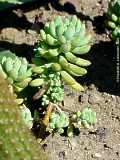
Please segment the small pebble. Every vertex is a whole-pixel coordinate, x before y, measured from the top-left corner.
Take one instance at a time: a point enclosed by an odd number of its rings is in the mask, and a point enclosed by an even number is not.
[[[96,131],[96,134],[100,136],[102,138],[104,138],[106,135],[108,131],[108,129],[103,127],[98,127]]]
[[[33,35],[37,33],[33,30],[29,29],[28,29],[27,33],[28,31],[28,33]]]
[[[89,99],[88,100],[90,104],[94,104],[101,103],[103,100],[101,96],[97,93],[94,92],[89,95]]]
[[[101,158],[103,156],[99,153],[96,153],[91,156],[94,158]]]

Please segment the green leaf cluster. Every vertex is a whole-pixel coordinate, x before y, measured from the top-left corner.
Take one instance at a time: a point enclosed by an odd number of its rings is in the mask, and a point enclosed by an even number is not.
[[[79,111],[74,114],[73,117],[74,118],[75,118],[78,124],[82,124],[83,125],[87,128],[91,127],[89,126],[96,123],[96,112],[92,111],[93,110],[89,107],[90,108],[84,108],[82,112],[79,112]]]
[[[0,53],[0,72],[3,78],[5,78],[10,84],[13,88],[14,91],[19,92],[23,90],[24,88],[28,86],[28,84],[33,87],[41,87],[47,86],[46,92],[45,93],[42,98],[42,105],[46,106],[47,104],[48,106],[49,102],[57,103],[63,101],[64,95],[64,91],[62,83],[61,84],[60,74],[52,71],[51,66],[50,64],[46,64],[42,66],[37,66],[28,64],[27,60],[24,58],[18,57],[14,54],[9,51],[4,51]]]
[[[111,28],[112,36],[113,39],[120,38],[120,0],[110,0],[109,3],[107,12],[108,18],[108,22],[107,23],[110,28]]]
[[[48,73],[46,76],[45,74],[41,77],[44,77],[44,81],[47,81],[48,82],[47,86],[48,84],[48,88],[45,94],[43,95],[42,100],[42,105],[45,106],[49,104],[49,102],[52,102],[57,104],[58,103],[63,101],[64,97],[64,89],[62,84],[61,83],[60,77],[59,73]]]
[[[61,77],[65,82],[67,84],[73,88],[80,91],[83,91],[84,89],[80,84],[75,81],[74,76],[81,76],[85,75],[88,71],[83,67],[86,67],[90,65],[90,61],[77,57],[83,54],[85,54],[90,50],[91,46],[91,34],[86,33],[85,24],[80,21],[76,16],[72,16],[64,18],[63,19],[59,16],[57,16],[54,20],[46,23],[44,29],[45,30],[40,30],[40,32],[41,40],[36,44],[35,51],[35,60],[36,65],[38,62],[44,64],[48,63],[52,64],[52,67],[53,71],[58,72],[60,73]]]
[[[32,70],[31,66],[30,66],[25,58],[19,57],[18,57],[10,52],[11,51],[4,51],[0,53],[0,72],[2,77],[9,81],[9,83],[13,86],[14,90],[14,91],[19,92],[25,88],[31,80]]]
[[[41,66],[33,66],[32,70],[34,75],[38,76],[36,77],[38,78],[34,77],[36,78],[30,82],[30,86],[37,87],[43,86],[42,87],[47,89],[44,90],[46,90],[43,96],[42,97],[42,105],[45,106],[49,104],[49,102],[56,103],[56,104],[63,101],[64,97],[64,90],[61,80],[60,73],[56,72],[53,71],[51,65],[52,64],[45,64]]]
[[[69,124],[69,119],[67,115],[63,112],[59,113],[52,112],[51,117],[50,115],[50,120],[49,125],[50,129],[51,129],[59,133],[60,134],[64,133],[64,128],[68,126]]]
[[[91,129],[91,126],[97,122],[96,113],[97,112],[92,111],[92,110],[89,106],[88,108],[84,108],[82,112],[78,111],[72,115],[71,119],[70,120],[70,125],[69,125],[67,130],[67,134],[69,137],[73,136],[74,132],[74,128],[81,128],[81,126],[83,126],[88,129]]]
[[[96,113],[90,108],[84,108],[82,112],[78,111],[71,116],[73,117],[69,117],[63,112],[60,113],[54,112],[53,111],[50,117],[50,120],[49,125],[50,129],[51,129],[59,133],[60,134],[64,133],[64,130],[67,126],[67,136],[71,137],[72,136],[74,135],[74,128],[78,128],[78,129],[82,127],[83,125],[86,128],[90,129],[92,125],[96,123],[97,122]]]

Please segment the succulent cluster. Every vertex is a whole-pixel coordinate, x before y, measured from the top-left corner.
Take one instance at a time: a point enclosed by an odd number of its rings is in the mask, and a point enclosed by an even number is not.
[[[112,38],[117,39],[115,38],[120,38],[120,0],[110,0],[108,7],[107,13],[108,17],[108,22],[107,23],[110,28],[111,28],[112,32]]]
[[[49,104],[49,102],[56,103],[56,104],[63,101],[64,97],[64,89],[61,81],[60,74],[61,73],[55,72],[53,71],[51,67],[51,64],[45,64],[42,66],[34,66],[32,69],[33,75],[34,73],[37,77],[37,78],[36,78],[30,82],[30,85],[36,87],[40,87],[41,85],[44,89],[45,87],[45,92],[43,96],[42,97],[42,105],[45,106]],[[39,76],[39,79],[38,77]]]
[[[72,118],[76,120],[79,125],[82,125],[86,127],[84,128],[89,128],[90,126],[91,125],[95,123],[96,123],[96,113],[94,111],[93,112],[91,108],[84,108],[82,112],[79,111],[74,114]]]
[[[0,78],[0,159],[3,160],[46,160],[48,159],[44,152],[43,152],[41,147],[39,147],[39,145],[34,137],[30,132],[24,122],[21,116],[20,109],[19,111],[19,106],[17,106],[15,102],[15,98],[11,93],[9,89],[8,84],[1,76]]]
[[[90,108],[84,108],[82,112],[78,111],[72,115],[73,116],[69,118],[64,112],[59,113],[53,112],[50,117],[49,127],[52,129],[56,130],[59,134],[64,133],[65,126],[66,128],[67,126],[67,134],[69,137],[73,136],[74,132],[74,129],[77,128],[81,128],[83,126],[88,129],[90,129],[92,125],[96,123],[97,119],[96,118],[96,113]]]
[[[67,115],[63,112],[59,113],[52,112],[51,117],[50,115],[50,120],[49,125],[50,129],[54,130],[60,134],[64,133],[64,128],[68,126],[69,124],[69,119]]]
[[[76,16],[67,17],[63,19],[59,16],[57,16],[54,20],[46,23],[44,29],[45,30],[40,30],[41,39],[37,44],[35,48],[35,63],[42,63],[40,64],[50,63],[52,64],[52,68],[55,72],[59,72],[60,73],[62,78],[68,85],[77,90],[82,91],[85,89],[78,83],[75,80],[72,76],[81,76],[85,75],[88,71],[82,67],[86,67],[90,65],[91,63],[87,60],[77,57],[78,56],[86,53],[90,50],[91,46],[90,41],[91,43],[91,34],[86,33],[85,26],[85,24],[80,21]]]
[[[32,71],[31,66],[30,67],[26,59],[21,57],[20,58],[13,54],[9,51],[4,51],[0,53],[0,73],[2,77],[9,81],[9,82],[13,87],[16,92],[18,92],[25,88],[31,80]]]
[[[93,112],[91,108],[84,108],[82,112],[78,111],[74,114],[73,115],[71,118],[70,122],[71,122],[69,126],[67,131],[67,135],[70,137],[73,136],[74,128],[81,128],[81,126],[83,126],[88,129],[90,129],[92,125],[96,123],[97,119],[96,118],[96,113],[94,111]]]
[[[55,103],[57,104],[58,102],[62,102],[64,98],[64,89],[62,84],[61,83],[60,77],[59,73],[50,73],[52,74],[43,75],[44,77],[44,81],[47,81],[48,83],[48,88],[45,94],[43,95],[42,100],[42,105],[45,106],[49,104],[49,102]]]

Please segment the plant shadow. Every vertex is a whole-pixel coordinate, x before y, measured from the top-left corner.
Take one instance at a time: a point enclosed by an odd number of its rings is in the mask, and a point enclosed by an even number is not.
[[[18,56],[21,57],[21,56],[26,58],[29,62],[31,62],[33,50],[34,47],[32,45],[24,44],[26,43],[21,44],[9,43],[11,42],[4,41],[0,41],[0,47],[2,51],[7,50],[9,50],[14,53]]]
[[[0,26],[0,30],[4,29],[2,28],[11,27],[19,29],[17,30],[27,29],[25,30],[30,29],[31,29],[31,28],[33,24],[34,23],[29,22],[27,18],[24,13],[28,12],[29,11],[33,11],[31,10],[37,9],[42,6],[44,6],[46,10],[47,8],[48,10],[48,0],[43,1],[35,0],[32,2],[31,2],[19,5],[16,5],[5,2],[4,3],[0,2],[0,5],[5,4],[3,5],[8,5],[8,6],[10,5],[11,7],[4,10],[0,11],[0,17],[1,21]]]
[[[116,47],[112,41],[108,42],[107,41],[105,42],[101,41],[97,44],[93,45],[89,54],[89,55],[84,56],[84,58],[89,59],[92,63],[92,65],[88,67],[88,73],[86,76],[82,77],[81,76],[81,81],[86,83],[88,87],[91,84],[95,84],[99,91],[101,92],[105,92],[116,95],[120,95],[120,84],[116,82],[117,71],[116,68]]]

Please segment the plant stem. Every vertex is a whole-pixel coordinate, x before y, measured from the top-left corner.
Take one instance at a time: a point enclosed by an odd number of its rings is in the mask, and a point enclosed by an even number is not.
[[[47,108],[46,114],[45,115],[43,119],[43,123],[47,128],[47,124],[48,126],[50,116],[53,109],[53,104],[50,102]]]

